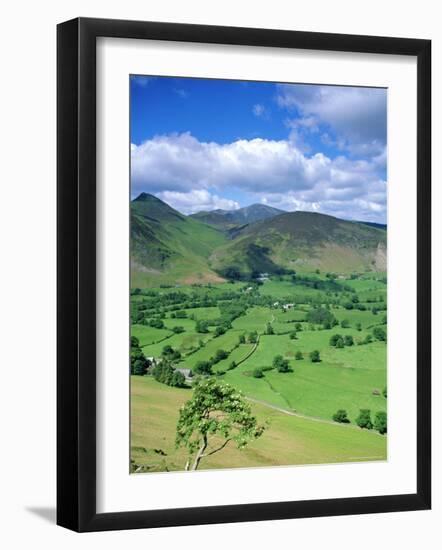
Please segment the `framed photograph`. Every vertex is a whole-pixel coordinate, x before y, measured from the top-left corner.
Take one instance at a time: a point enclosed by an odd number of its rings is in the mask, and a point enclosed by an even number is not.
[[[58,524],[78,532],[429,509],[431,504],[430,461],[430,233],[431,43],[427,40],[81,18],[58,25]]]

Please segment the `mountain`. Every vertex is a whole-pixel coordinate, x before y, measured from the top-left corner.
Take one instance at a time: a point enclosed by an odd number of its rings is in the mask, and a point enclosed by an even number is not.
[[[190,217],[223,230],[228,230],[232,228],[272,218],[285,212],[284,211],[262,204],[253,204],[246,207],[231,211],[219,209],[211,211],[203,211],[190,215]]]
[[[326,215],[302,211],[280,213],[259,221],[238,225],[227,231],[204,223],[196,216],[184,216],[153,195],[143,193],[131,202],[131,287],[158,286],[162,284],[188,284],[202,282],[220,282],[233,273],[249,274],[253,271],[277,274],[290,270],[301,272],[311,272],[317,269],[342,273],[350,273],[354,271],[386,271],[386,244],[387,232],[383,229],[361,222],[347,221]],[[270,208],[263,205],[253,205],[235,219],[244,221],[246,215],[251,219],[259,213],[255,207]],[[221,216],[229,215],[216,212],[212,213]]]
[[[226,241],[226,237],[218,230],[189,217],[181,214],[159,199],[147,193],[143,193],[131,202],[131,281],[132,287],[165,284],[204,282],[215,282],[222,279],[209,266],[208,258],[216,248],[220,246]]]
[[[346,221],[328,215],[299,211],[284,214],[237,229],[232,240],[215,250],[210,258],[212,268],[221,273],[225,273],[229,268],[234,267],[244,274],[253,271],[279,273],[286,269],[293,269],[297,271],[311,271],[318,268],[323,270],[343,273],[368,270],[382,271],[386,269],[386,231],[362,223]]]
[[[363,224],[369,226],[384,230],[387,230],[387,225],[374,222],[362,221],[358,221],[357,223]]]

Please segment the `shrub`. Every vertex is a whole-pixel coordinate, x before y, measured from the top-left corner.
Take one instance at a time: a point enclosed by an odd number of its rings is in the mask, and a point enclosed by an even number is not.
[[[283,373],[289,372],[290,370],[289,361],[285,359],[284,359],[282,355],[278,355],[274,357],[273,362],[273,368],[276,368],[278,372]]]
[[[211,375],[212,373],[212,368],[211,364],[207,361],[198,361],[195,366],[193,371],[197,374],[204,375]]]
[[[215,337],[218,337],[224,334],[225,334],[226,330],[225,328],[221,326],[217,326],[214,333]]]
[[[320,356],[320,352],[317,350],[313,350],[315,351],[310,352],[309,356],[312,363],[320,362],[321,361]]]
[[[386,341],[387,337],[386,332],[384,328],[380,326],[376,326],[373,330],[373,335],[377,340],[382,341]]]
[[[341,335],[339,334],[335,334],[331,336],[329,342],[330,346],[336,346],[338,342],[338,341],[343,340]]]
[[[185,332],[184,327],[180,326],[174,326],[172,329],[172,330],[175,334],[179,334]]]
[[[386,412],[380,411],[376,413],[374,420],[374,429],[378,431],[381,435],[387,433],[387,416]]]
[[[347,414],[347,411],[343,409],[339,409],[332,417],[335,422],[342,423],[350,423],[350,419],[349,421]]]
[[[373,428],[373,424],[371,420],[371,411],[368,409],[360,409],[360,411],[359,415],[356,420],[357,425],[361,428],[364,428],[370,430]]]
[[[266,330],[266,334],[269,335],[274,335],[274,330],[271,324],[269,323],[267,323]]]
[[[342,329],[343,328],[349,328],[350,324],[348,319],[343,319],[340,324],[341,324]]]
[[[344,338],[344,345],[347,346],[353,346],[354,344],[353,336],[349,335],[345,335]]]
[[[291,331],[293,332],[290,332],[289,336],[291,340],[293,340],[297,339],[297,332],[295,331]]]
[[[264,376],[262,369],[258,368],[254,369],[252,374],[254,378],[263,378]]]
[[[297,360],[301,360],[305,357],[303,357],[303,353],[301,351],[297,351],[295,355],[295,359]]]

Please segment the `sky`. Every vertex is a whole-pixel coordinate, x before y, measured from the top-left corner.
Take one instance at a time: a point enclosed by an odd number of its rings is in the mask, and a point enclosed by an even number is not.
[[[132,75],[130,79],[131,105],[131,194],[134,198],[141,192],[152,193],[184,214],[220,208],[230,210],[256,203],[266,204],[288,211],[304,210],[332,215],[340,218],[386,223],[387,168],[386,161],[387,89],[371,88],[167,77]]]

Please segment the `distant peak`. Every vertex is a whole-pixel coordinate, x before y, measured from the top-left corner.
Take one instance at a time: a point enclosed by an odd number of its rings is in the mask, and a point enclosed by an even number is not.
[[[135,201],[144,201],[153,200],[151,199],[160,200],[153,195],[145,192],[141,192],[134,200]]]

